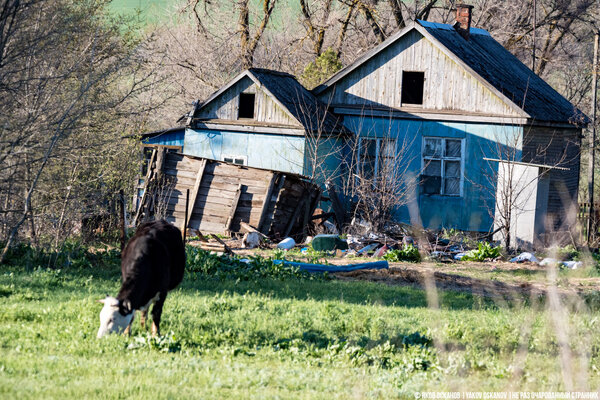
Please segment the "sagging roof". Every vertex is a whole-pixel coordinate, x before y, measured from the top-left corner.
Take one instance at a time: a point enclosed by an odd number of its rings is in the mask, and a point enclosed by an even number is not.
[[[415,28],[449,56],[465,68],[484,84],[492,89],[497,95],[514,108],[526,113],[528,117],[535,121],[542,121],[568,123],[582,125],[589,123],[589,118],[532,71],[499,43],[485,30],[471,27],[468,41],[450,25],[418,20],[410,26],[400,31],[352,63],[312,91],[317,95],[323,92],[348,74]]]
[[[293,75],[282,72],[258,68],[250,68],[240,74],[218,91],[211,96],[196,108],[196,113],[231,87],[241,79],[247,76],[251,79],[268,94],[295,119],[308,132],[314,132],[343,133],[347,132],[339,117],[328,111],[326,106],[314,95],[300,84]]]
[[[140,134],[131,134],[122,136],[122,138],[134,138],[145,139],[154,137],[159,136],[165,134],[177,132],[179,131],[183,133],[185,130],[185,126],[176,126],[178,127],[174,127],[157,130]]]

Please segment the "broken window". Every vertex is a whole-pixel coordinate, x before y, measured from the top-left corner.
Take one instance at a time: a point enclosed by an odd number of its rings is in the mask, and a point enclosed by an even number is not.
[[[460,196],[462,189],[463,163],[463,139],[440,138],[426,137],[423,140],[423,145],[422,160],[423,170],[421,178],[422,189],[424,194],[436,194],[452,196]]]
[[[424,72],[402,71],[402,80],[401,101],[402,105],[406,104],[423,105],[424,83]]]
[[[370,138],[361,138],[359,142],[357,172],[357,174],[361,179],[372,180],[374,186],[377,180],[375,179],[380,173],[384,173],[392,168],[396,150],[396,140],[392,139]]]
[[[223,156],[223,161],[239,165],[246,165],[247,157],[245,156]]]
[[[254,119],[255,93],[240,93],[239,98],[238,119],[246,118],[249,119]]]

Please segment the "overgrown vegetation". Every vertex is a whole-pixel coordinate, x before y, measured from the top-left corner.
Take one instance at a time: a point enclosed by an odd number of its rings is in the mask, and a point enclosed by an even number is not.
[[[199,279],[214,278],[220,280],[251,280],[256,281],[267,278],[278,279],[292,278],[310,280],[319,279],[323,279],[326,275],[308,273],[295,267],[273,262],[274,259],[285,259],[283,258],[264,258],[260,256],[252,256],[246,259],[242,259],[236,256],[219,255],[194,247],[188,246],[186,250],[187,254],[187,260],[186,271],[191,274],[191,279],[195,280]]]
[[[234,267],[228,267],[228,259],[188,249],[189,269],[181,286],[169,294],[163,315],[164,336],[153,338],[135,322],[132,337],[114,335],[98,341],[95,337],[100,307],[95,300],[118,290],[120,272],[117,258],[109,251],[94,253],[81,249],[78,259],[96,257],[93,263],[73,262],[61,269],[37,268],[27,270],[19,261],[25,249],[11,255],[11,265],[0,266],[0,398],[152,397],[157,398],[266,398],[347,398],[358,395],[363,398],[414,397],[415,391],[460,389],[501,390],[511,383],[524,390],[565,390],[560,366],[556,361],[560,347],[548,308],[536,302],[509,307],[484,300],[470,294],[438,291],[440,309],[429,309],[426,293],[417,288],[332,280],[304,279],[293,273],[282,275],[263,262],[249,273],[241,261],[233,261]],[[586,357],[586,368],[577,370],[593,388],[600,383],[597,330],[598,312],[573,313],[568,320],[573,369]],[[516,355],[524,344],[528,352],[524,359]],[[516,368],[528,373],[514,377]]]
[[[421,257],[419,251],[414,245],[410,244],[405,244],[399,249],[393,249],[386,252],[383,256],[384,259],[390,262],[399,262],[404,261],[413,262],[417,262],[421,261]]]
[[[477,249],[469,250],[461,259],[461,261],[479,261],[492,260],[497,258],[501,256],[501,246],[495,247],[487,242],[479,242]]]

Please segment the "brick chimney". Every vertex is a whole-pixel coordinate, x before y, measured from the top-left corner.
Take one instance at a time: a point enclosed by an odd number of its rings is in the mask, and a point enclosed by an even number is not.
[[[472,10],[474,6],[460,3],[456,5],[456,21],[453,27],[467,40],[469,40],[470,34],[470,30],[472,18]]]

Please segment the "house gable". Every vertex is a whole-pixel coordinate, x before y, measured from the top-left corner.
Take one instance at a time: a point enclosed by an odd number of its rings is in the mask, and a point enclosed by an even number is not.
[[[474,75],[457,60],[452,58],[448,53],[434,43],[419,30],[413,27],[406,30],[384,47],[376,48],[367,60],[357,60],[358,65],[337,80],[335,76],[323,87],[317,88],[316,92],[321,101],[336,106],[346,106],[402,110],[409,112],[459,112],[466,115],[485,115],[515,118],[522,118],[527,116],[524,112],[487,84]],[[423,95],[423,104],[419,106],[402,104],[402,83],[403,71],[412,72],[424,72]]]
[[[273,125],[282,125],[294,127],[302,127],[301,123],[296,119],[283,107],[262,87],[246,73],[242,73],[241,75],[228,85],[212,96],[195,111],[195,119],[202,120],[215,120],[238,121],[241,123],[263,123]],[[250,119],[245,118],[241,119],[238,118],[241,93],[254,94],[254,118]]]

